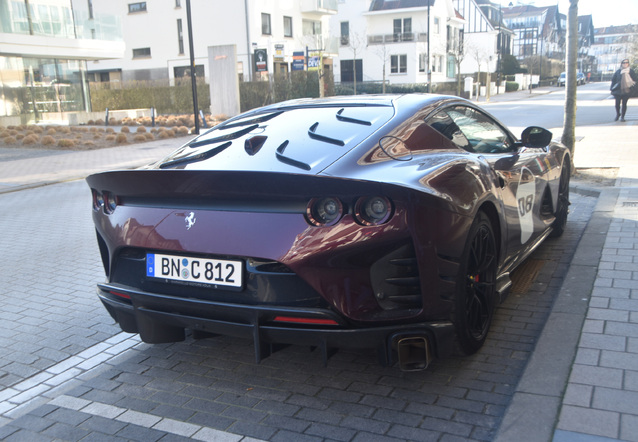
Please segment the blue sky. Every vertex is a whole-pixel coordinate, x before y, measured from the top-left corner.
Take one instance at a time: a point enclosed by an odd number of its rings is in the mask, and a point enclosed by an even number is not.
[[[638,0],[578,0],[578,15],[585,15],[591,14],[593,19],[594,27],[598,27],[633,24],[638,25]],[[515,4],[519,3],[524,4],[532,4],[539,6],[558,5],[561,13],[567,14],[569,7],[569,0],[511,0]],[[503,6],[509,5],[510,0],[500,0]]]

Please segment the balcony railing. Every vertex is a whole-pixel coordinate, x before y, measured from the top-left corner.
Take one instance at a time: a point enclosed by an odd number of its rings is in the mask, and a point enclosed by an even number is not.
[[[397,33],[395,34],[385,34],[367,35],[368,45],[376,45],[397,43],[410,42],[427,42],[427,33]]]
[[[302,0],[301,5],[301,13],[310,13],[324,15],[332,15],[337,13],[337,0]]]

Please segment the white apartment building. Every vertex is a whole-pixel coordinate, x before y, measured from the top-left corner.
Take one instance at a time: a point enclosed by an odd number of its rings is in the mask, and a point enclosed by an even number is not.
[[[337,13],[337,0],[236,0],[231,2],[218,0],[191,0],[190,5],[196,75],[209,78],[208,46],[235,45],[240,78],[247,80],[268,74],[288,72],[298,67],[297,63],[293,64],[293,57],[309,52],[323,55],[325,67],[330,68],[332,55],[336,55],[336,37],[331,38],[329,34],[329,17]],[[98,61],[88,64],[95,81],[171,79],[188,75],[190,71],[190,58],[188,33],[187,0],[158,0],[150,1],[112,0],[101,7],[107,8],[110,13],[123,15],[123,34],[127,49],[124,58],[110,61]],[[260,65],[256,69],[256,59]]]
[[[638,25],[627,25],[623,26],[615,26],[595,28],[594,33],[594,42],[589,49],[589,55],[595,57],[597,65],[597,72],[601,74],[612,74],[620,67],[620,63],[624,58],[629,58],[632,53],[632,49],[638,44]]]
[[[512,31],[504,27],[502,8],[498,5],[488,0],[454,0],[456,9],[465,20],[464,31],[464,56],[461,66],[461,74],[472,74],[476,72],[497,72],[502,56],[511,53]]]
[[[451,0],[340,0],[338,15],[332,18],[331,28],[339,31],[339,63],[334,65],[335,81],[345,83],[357,81],[384,81],[391,84],[428,83],[428,48],[431,70],[431,83],[448,81],[456,77],[456,62],[451,53],[458,49],[462,41],[463,18],[457,13]]]

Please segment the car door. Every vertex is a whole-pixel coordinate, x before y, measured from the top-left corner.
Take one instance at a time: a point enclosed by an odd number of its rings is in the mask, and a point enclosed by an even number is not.
[[[539,217],[543,190],[546,186],[546,175],[548,171],[542,158],[542,149],[534,149],[520,150],[515,138],[491,117],[477,109],[468,106],[456,105],[443,110],[432,120],[438,123],[440,128],[445,128],[441,123],[447,116],[457,130],[445,127],[446,134],[455,144],[471,153],[484,158],[490,165],[495,174],[503,207],[503,215],[506,221],[504,231],[504,269],[508,268],[531,247],[545,228]],[[433,124],[434,128],[442,132]]]

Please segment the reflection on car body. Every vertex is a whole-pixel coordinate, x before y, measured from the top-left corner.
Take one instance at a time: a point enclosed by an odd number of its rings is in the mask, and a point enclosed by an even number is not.
[[[375,348],[383,365],[398,362],[402,370],[424,369],[433,357],[442,357],[457,349],[468,355],[478,350],[485,341],[496,305],[505,297],[511,284],[509,275],[547,236],[561,234],[566,226],[569,198],[570,157],[567,148],[551,140],[551,133],[535,126],[525,130],[519,141],[501,123],[469,101],[454,97],[412,94],[293,100],[250,111],[212,128],[158,162],[140,170],[99,173],[86,178],[93,195],[93,217],[107,281],[98,284],[98,296],[124,331],[138,333],[145,342],[158,343],[184,340],[188,329],[195,338],[217,334],[250,337],[254,343],[256,361],[268,356],[280,344],[301,344],[320,349],[325,361],[336,347]]]

